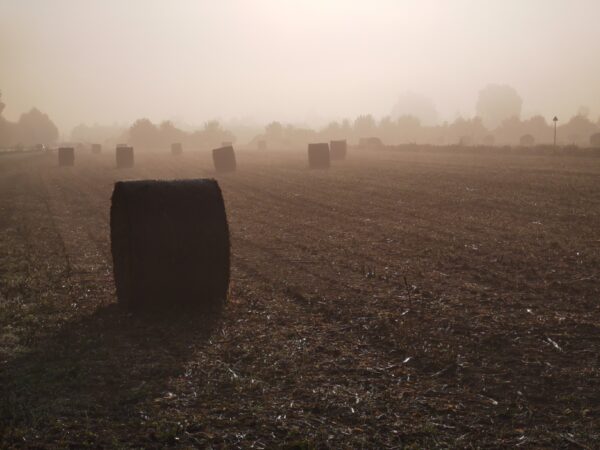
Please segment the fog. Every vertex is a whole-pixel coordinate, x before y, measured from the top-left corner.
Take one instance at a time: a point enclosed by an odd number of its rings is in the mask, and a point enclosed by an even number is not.
[[[143,116],[155,121],[169,119],[180,125],[194,126],[214,118],[260,124],[275,120],[315,125],[368,113],[380,118],[399,110],[407,114],[406,105],[397,105],[399,99],[417,99],[430,118],[425,123],[475,116],[478,92],[490,83],[511,85],[523,99],[522,118],[541,113],[545,118],[574,116],[584,105],[595,122],[600,112],[600,44],[600,3],[596,0],[514,0],[487,2],[476,0],[281,1],[149,1],[3,0],[0,4],[0,88],[6,107],[3,115],[12,120],[34,106],[48,114],[64,134],[80,123],[128,124]]]

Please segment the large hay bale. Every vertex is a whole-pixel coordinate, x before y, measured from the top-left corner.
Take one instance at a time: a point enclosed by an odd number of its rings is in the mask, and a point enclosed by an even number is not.
[[[223,146],[212,151],[215,170],[218,172],[230,172],[236,170],[236,160],[234,150],[232,146]]]
[[[330,156],[331,160],[343,160],[346,158],[347,150],[347,145],[346,140],[331,140],[330,143]]]
[[[91,152],[95,154],[100,154],[102,150],[102,145],[100,144],[91,144]]]
[[[329,145],[326,143],[314,143],[312,144],[308,144],[308,152],[309,168],[313,169],[322,168],[330,168],[330,156]]]
[[[134,166],[134,151],[133,147],[129,146],[125,146],[119,145],[116,149],[116,164],[118,168],[130,168]]]
[[[181,155],[183,151],[182,144],[180,143],[172,143],[171,146],[171,154],[175,156]]]
[[[59,166],[74,166],[75,156],[74,151],[76,150],[72,147],[60,147],[58,150],[58,160]]]
[[[262,151],[266,151],[267,149],[267,141],[265,140],[259,140],[258,143],[258,150]]]
[[[150,180],[117,182],[114,187],[110,214],[111,242],[116,289],[119,302],[129,307],[140,310],[195,308],[210,309],[221,306],[227,298],[230,270],[230,247],[229,234],[223,198],[218,183],[211,179],[160,181]]]

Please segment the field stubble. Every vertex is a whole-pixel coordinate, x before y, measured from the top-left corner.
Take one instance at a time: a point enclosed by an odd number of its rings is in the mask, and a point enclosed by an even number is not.
[[[139,152],[133,169],[115,169],[111,155],[78,155],[75,168],[59,168],[51,156],[13,155],[0,158],[0,326],[0,443],[5,446],[68,445],[139,446],[294,447],[531,447],[595,448],[600,444],[600,314],[598,272],[600,265],[600,158],[394,153],[354,154],[328,171],[308,171],[304,153],[238,152],[238,173],[215,175],[208,153],[187,152],[179,157]],[[233,267],[230,303],[217,323],[199,318],[156,320],[133,317],[115,305],[108,223],[109,202],[113,184],[118,179],[215,177],[224,193],[232,236]]]

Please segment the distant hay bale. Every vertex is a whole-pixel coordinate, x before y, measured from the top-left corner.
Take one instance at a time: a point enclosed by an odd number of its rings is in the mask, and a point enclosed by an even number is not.
[[[308,145],[308,160],[310,169],[326,168],[330,168],[330,156],[329,145],[326,143],[313,143]]]
[[[346,140],[331,140],[330,143],[330,156],[331,160],[342,160],[346,158],[347,150],[347,145]]]
[[[267,149],[267,144],[266,140],[259,140],[258,143],[258,150],[262,151],[266,151]]]
[[[102,150],[102,145],[100,144],[91,144],[91,152],[95,154],[100,154]]]
[[[111,245],[115,283],[119,302],[135,310],[174,310],[191,308],[205,310],[211,310],[222,306],[226,299],[230,275],[230,244],[227,220],[222,194],[217,181],[210,179],[162,181],[150,180],[117,182],[114,187],[110,215]]]
[[[592,147],[600,147],[600,133],[594,133],[590,138],[590,143]]]
[[[175,156],[181,155],[183,151],[182,144],[180,143],[172,143],[171,146],[171,154]]]
[[[534,145],[535,143],[535,138],[530,134],[526,134],[520,137],[520,145],[523,146],[529,147]]]
[[[59,166],[74,166],[75,156],[75,149],[72,147],[60,147],[58,150],[58,160]]]
[[[130,168],[134,166],[134,151],[133,147],[119,145],[116,149],[116,164],[118,168]]]
[[[230,144],[229,146],[224,146],[213,150],[212,152],[214,165],[217,172],[231,172],[236,170],[236,160],[235,153],[233,148]]]

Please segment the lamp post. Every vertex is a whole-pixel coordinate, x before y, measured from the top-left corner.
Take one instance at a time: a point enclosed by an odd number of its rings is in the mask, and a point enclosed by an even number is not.
[[[554,147],[556,147],[556,142],[557,124],[558,119],[555,115],[553,119],[554,125]]]

